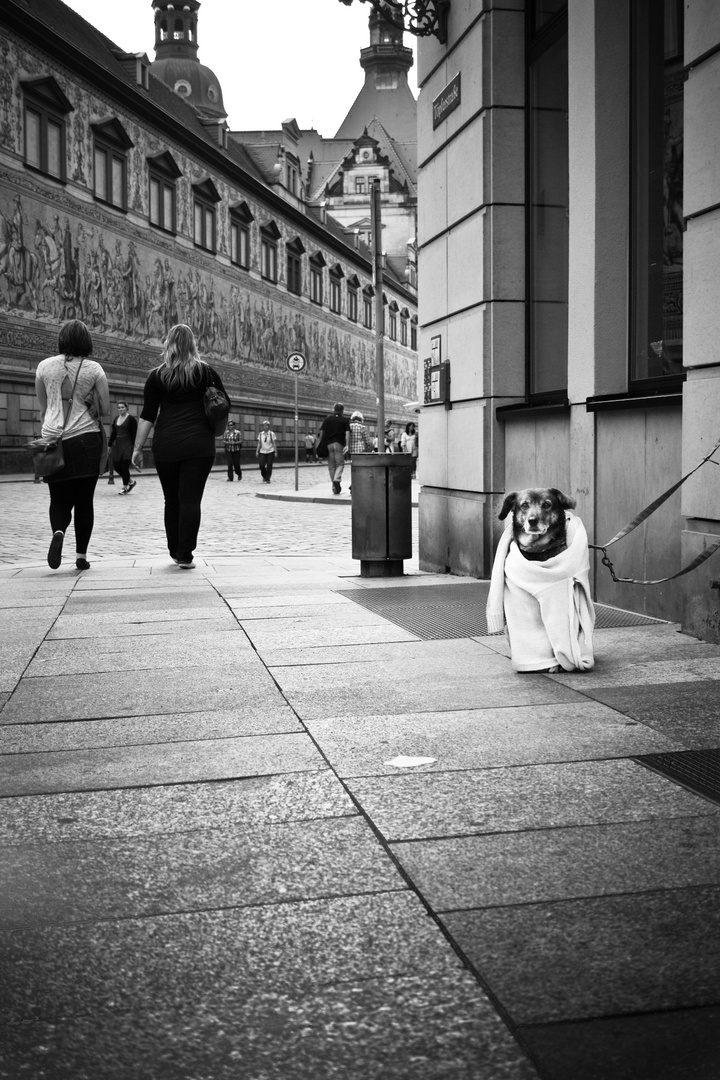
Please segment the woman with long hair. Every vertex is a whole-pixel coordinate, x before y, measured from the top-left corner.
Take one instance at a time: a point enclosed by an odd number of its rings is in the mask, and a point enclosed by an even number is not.
[[[57,569],[61,563],[65,534],[73,518],[76,543],[76,566],[78,570],[88,570],[87,552],[94,525],[94,498],[104,447],[100,428],[102,416],[110,412],[109,384],[102,367],[89,358],[93,350],[92,338],[86,325],[79,320],[71,320],[61,327],[58,340],[58,355],[44,359],[37,367],[35,385],[41,418],[43,437],[62,437],[64,466],[46,479],[50,494],[49,518],[53,533],[47,558],[50,569]]]
[[[144,403],[139,419],[132,460],[139,471],[142,466],[141,452],[151,428],[155,425],[152,443],[152,451],[165,502],[164,521],[169,553],[174,562],[183,569],[191,569],[201,520],[201,503],[204,490],[215,456],[215,434],[205,415],[204,392],[213,385],[225,392],[220,376],[212,367],[200,358],[193,332],[187,325],[179,324],[170,328],[165,341],[160,365],[150,372],[144,388]]]
[[[113,420],[108,445],[112,449],[113,459],[113,466],[120,476],[123,483],[123,489],[117,494],[124,495],[129,494],[136,485],[136,481],[130,479],[130,467],[134,446],[134,442],[137,430],[137,419],[130,413],[127,402],[120,400],[117,404],[117,415]]]

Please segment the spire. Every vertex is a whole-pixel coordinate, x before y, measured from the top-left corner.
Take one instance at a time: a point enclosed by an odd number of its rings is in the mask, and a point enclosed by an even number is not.
[[[153,8],[155,12],[155,44],[156,60],[175,58],[197,59],[197,15],[200,4],[199,0],[183,0],[179,3],[174,3],[167,0],[153,0]]]
[[[200,0],[153,0],[152,6],[155,14],[155,48],[156,58],[150,69],[152,73],[197,109],[201,117],[210,121],[223,120],[227,115],[224,109],[221,87],[214,72],[198,60],[197,24]]]

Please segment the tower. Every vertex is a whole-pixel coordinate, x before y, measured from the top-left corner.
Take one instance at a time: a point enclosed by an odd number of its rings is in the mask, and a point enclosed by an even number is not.
[[[153,74],[196,108],[201,115],[209,120],[221,120],[227,116],[223,103],[221,87],[217,78],[210,68],[200,63],[197,57],[198,50],[197,29],[200,0],[185,0],[179,4],[166,0],[153,0],[153,8],[155,15],[155,48],[156,58],[150,69]]]

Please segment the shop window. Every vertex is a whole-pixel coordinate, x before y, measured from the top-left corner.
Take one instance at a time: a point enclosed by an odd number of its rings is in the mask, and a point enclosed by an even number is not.
[[[646,387],[655,380],[665,380],[682,375],[683,337],[683,109],[684,76],[682,31],[683,12],[680,0],[664,0],[664,18],[658,18],[657,0],[634,0],[632,30],[631,237],[631,277],[630,382]]]
[[[568,153],[568,77],[567,12],[565,4],[552,19],[544,22],[540,31],[531,38],[528,75],[528,163],[527,222],[528,230],[527,333],[530,398],[535,402],[563,400],[566,396],[567,374],[569,162]],[[530,17],[537,13],[538,4],[533,4]]]
[[[62,182],[66,179],[66,117],[74,109],[53,77],[22,81],[24,120],[24,159],[27,166]]]

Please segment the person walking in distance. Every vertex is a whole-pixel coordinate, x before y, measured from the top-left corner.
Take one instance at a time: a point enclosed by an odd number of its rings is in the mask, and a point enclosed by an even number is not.
[[[256,455],[258,459],[260,472],[264,483],[270,483],[277,446],[276,437],[270,426],[270,421],[263,421],[262,428],[258,436]]]
[[[128,404],[124,401],[117,401],[117,414],[112,423],[108,447],[112,448],[113,468],[120,475],[124,488],[117,494],[122,495],[129,494],[136,485],[136,481],[130,479],[130,467],[137,428],[137,419],[130,414]]]
[[[50,494],[49,517],[53,533],[47,557],[51,570],[61,566],[64,538],[73,516],[76,542],[76,566],[78,570],[88,570],[87,552],[94,525],[94,494],[100,472],[104,441],[100,431],[102,416],[110,413],[109,385],[102,367],[89,358],[93,350],[92,338],[86,325],[79,320],[72,320],[62,327],[58,340],[58,355],[42,360],[36,371],[35,387],[41,418],[43,437],[62,437],[64,463],[61,469],[45,478]]]
[[[319,433],[320,440],[324,437],[328,450],[328,468],[331,481],[333,494],[341,494],[341,482],[346,454],[349,449],[349,435],[350,423],[344,415],[344,405],[338,402],[334,406],[334,412],[327,416],[321,425]]]
[[[315,436],[309,433],[304,437],[304,442],[306,457],[306,463],[310,463],[317,462],[317,456],[315,452]]]
[[[241,455],[241,451],[243,443],[242,437],[236,426],[235,421],[229,420],[224,435],[224,446],[226,457],[228,477],[227,475],[227,482],[233,482],[234,474],[237,476],[238,480],[242,480]]]
[[[205,414],[204,395],[209,386],[215,386],[227,395],[218,373],[200,358],[192,329],[184,324],[178,324],[170,328],[164,343],[161,364],[151,371],[145,383],[143,408],[139,420],[132,461],[138,469],[142,468],[141,453],[151,428],[155,426],[151,448],[164,497],[164,524],[170,557],[181,569],[192,569],[195,565],[193,557],[201,521],[201,504],[205,486],[215,458],[215,433]]]

